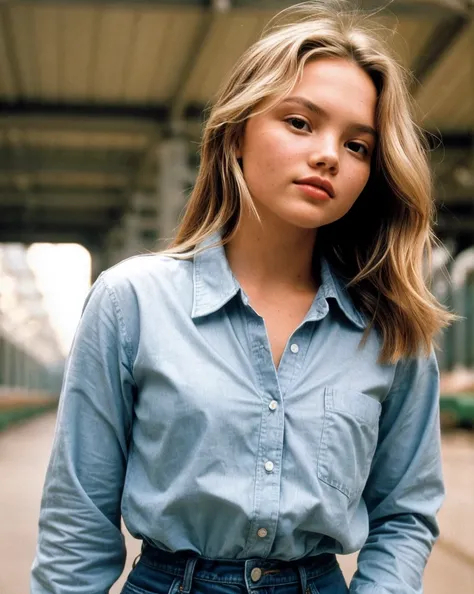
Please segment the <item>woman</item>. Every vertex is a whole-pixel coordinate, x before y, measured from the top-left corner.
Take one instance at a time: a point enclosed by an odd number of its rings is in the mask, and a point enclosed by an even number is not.
[[[433,335],[450,320],[428,291],[423,276],[423,257],[430,250],[432,205],[427,160],[411,117],[403,73],[384,45],[354,15],[322,2],[306,7],[305,17],[270,31],[244,54],[217,98],[204,132],[200,172],[176,239],[167,253],[133,257],[101,274],[88,297],[66,369],[56,434],[42,502],[39,543],[32,575],[32,594],[105,593],[121,574],[125,557],[120,515],[133,535],[144,541],[142,553],[123,590],[126,594],[233,593],[274,588],[277,594],[341,594],[348,591],[334,555],[359,551],[358,569],[349,587],[352,594],[421,594],[423,570],[438,531],[435,516],[443,498],[438,419],[438,371],[432,349]],[[282,16],[296,20],[291,9]]]

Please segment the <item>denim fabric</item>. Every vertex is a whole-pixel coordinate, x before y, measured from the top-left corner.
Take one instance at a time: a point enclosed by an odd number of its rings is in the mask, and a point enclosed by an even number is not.
[[[128,577],[121,594],[347,594],[348,590],[343,576],[335,557],[330,554],[308,559],[300,563],[286,563],[257,559],[242,561],[213,561],[200,558],[182,558],[175,560],[172,555],[163,555],[156,550],[145,549],[138,563]]]
[[[89,294],[66,367],[55,437],[41,505],[39,541],[32,576],[32,594],[103,594],[122,572],[126,552],[120,528],[121,514],[131,534],[166,552],[187,550],[212,559],[272,559],[290,561],[325,553],[350,553],[360,549],[358,572],[351,584],[351,594],[421,594],[423,569],[437,533],[435,515],[442,501],[438,404],[438,373],[435,356],[407,359],[393,365],[377,363],[381,338],[372,330],[364,346],[359,346],[366,325],[336,271],[321,260],[321,286],[306,317],[290,338],[277,370],[274,366],[264,321],[253,308],[230,270],[223,247],[210,247],[190,261],[155,254],[131,258],[102,273]]]

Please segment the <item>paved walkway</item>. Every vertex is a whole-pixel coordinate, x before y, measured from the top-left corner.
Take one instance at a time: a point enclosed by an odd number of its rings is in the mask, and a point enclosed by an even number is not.
[[[0,498],[0,557],[2,570],[0,574],[0,594],[27,594],[29,590],[29,571],[36,547],[37,524],[43,480],[52,442],[55,418],[53,414],[49,414],[0,435],[0,475],[1,479]],[[444,465],[448,496],[440,516],[442,536],[431,557],[425,575],[425,594],[474,594],[474,539],[472,535],[474,528],[474,437],[460,434],[454,434],[444,437]],[[128,560],[124,575],[128,572],[132,561],[139,549],[138,543],[128,537]],[[355,567],[355,556],[340,559],[345,575],[349,578]],[[119,594],[124,577],[111,590],[111,594]]]

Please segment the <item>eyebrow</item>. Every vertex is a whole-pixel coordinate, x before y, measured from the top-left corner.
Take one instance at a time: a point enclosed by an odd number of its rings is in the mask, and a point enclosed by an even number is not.
[[[320,116],[328,117],[327,111],[305,98],[297,96],[293,97],[288,97],[283,100],[280,104],[289,103],[296,103],[301,105],[310,111]],[[378,135],[375,129],[371,126],[364,124],[356,123],[351,125],[351,128],[359,132],[366,133],[372,135],[377,140]]]

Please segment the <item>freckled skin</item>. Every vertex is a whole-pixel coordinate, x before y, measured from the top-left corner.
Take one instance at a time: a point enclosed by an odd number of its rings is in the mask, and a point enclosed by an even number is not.
[[[376,88],[370,78],[360,67],[349,61],[337,58],[321,58],[306,64],[302,78],[288,96],[308,100],[318,106],[322,112],[316,113],[300,102],[282,100],[268,111],[251,117],[247,122],[238,155],[242,159],[244,176],[258,212],[268,221],[273,219],[277,222],[306,229],[314,229],[335,221],[347,213],[365,186],[370,174],[371,157],[375,148],[375,138],[365,130],[359,129],[358,125],[375,128],[375,115],[377,100]],[[336,198],[328,201],[315,200],[304,193],[295,181],[315,174],[332,182]],[[272,100],[266,99],[258,108],[268,106]]]

